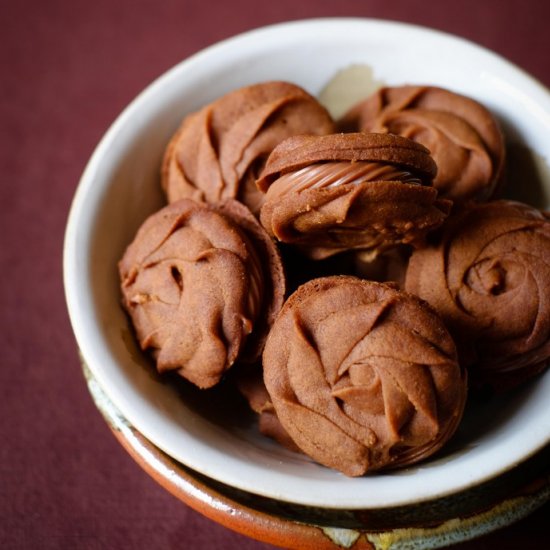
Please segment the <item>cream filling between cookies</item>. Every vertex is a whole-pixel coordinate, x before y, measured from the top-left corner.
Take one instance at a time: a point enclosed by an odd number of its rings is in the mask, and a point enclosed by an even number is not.
[[[301,192],[308,189],[315,189],[330,188],[346,184],[360,184],[365,182],[384,181],[397,181],[408,184],[422,185],[421,179],[413,173],[391,164],[378,162],[360,161],[351,162],[347,161],[330,161],[312,164],[300,169],[282,175],[269,187],[269,194],[281,196],[289,192]]]
[[[238,231],[245,244],[248,252],[248,257],[246,262],[246,266],[248,275],[248,285],[247,304],[248,314],[250,318],[248,323],[245,323],[245,331],[249,334],[253,329],[253,325],[258,320],[263,303],[264,282],[262,264],[252,242],[247,235],[242,231]]]

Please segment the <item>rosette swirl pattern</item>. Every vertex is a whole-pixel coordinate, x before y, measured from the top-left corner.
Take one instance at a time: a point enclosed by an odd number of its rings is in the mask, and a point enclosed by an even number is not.
[[[281,262],[273,243],[250,212],[240,203],[233,201],[214,207],[184,199],[171,204],[149,217],[141,227],[119,263],[123,303],[133,323],[141,348],[151,351],[159,371],[177,370],[182,376],[202,388],[212,387],[236,360],[253,361],[259,356],[270,324],[282,305],[284,290],[284,280]]]
[[[272,149],[282,140],[295,134],[326,134],[334,131],[334,123],[325,108],[312,96],[296,85],[284,82],[265,82],[236,90],[225,95],[185,118],[167,147],[162,168],[162,185],[170,203],[183,197],[213,203],[228,199],[236,199],[247,205],[254,214],[258,213],[264,195],[257,189],[255,181]]]
[[[463,363],[469,367],[472,380],[502,388],[517,384],[544,368],[550,360],[550,220],[537,210],[521,203],[501,200],[468,207],[448,220],[436,242],[424,249],[415,251],[411,256],[406,276],[405,288],[429,302],[441,314],[454,337]]]
[[[334,276],[308,281],[288,299],[273,327],[264,350],[264,380],[280,422],[301,450],[323,465],[337,469],[350,476],[358,476],[378,469],[408,465],[432,455],[453,435],[462,417],[466,396],[466,375],[458,365],[454,343],[439,318],[426,303],[391,286],[347,276]]]
[[[441,88],[429,86],[403,86],[399,87],[384,87],[351,109],[340,122],[340,126],[349,131],[386,132],[404,136],[421,143],[429,149],[438,167],[438,172],[433,184],[440,192],[441,196],[460,202],[471,199],[483,201],[493,197],[497,191],[504,162],[505,150],[503,135],[495,118],[484,106],[472,99]]]
[[[350,249],[365,250],[374,256],[384,250],[401,243],[416,244],[421,243],[427,233],[441,224],[448,214],[451,202],[438,199],[437,190],[430,185],[437,169],[426,148],[411,140],[398,136],[379,134],[350,133],[321,136],[297,136],[286,139],[273,150],[257,183],[266,194],[259,218],[268,233],[280,241],[298,246],[309,258],[320,259]]]

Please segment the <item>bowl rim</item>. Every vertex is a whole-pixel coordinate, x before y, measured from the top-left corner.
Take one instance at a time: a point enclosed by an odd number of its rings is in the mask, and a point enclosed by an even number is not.
[[[90,299],[83,300],[80,282],[83,267],[79,262],[82,258],[78,250],[85,246],[88,238],[80,229],[83,220],[89,224],[92,218],[85,208],[90,189],[93,185],[103,159],[118,136],[143,105],[161,89],[212,56],[220,55],[226,48],[241,48],[260,38],[292,33],[329,31],[338,28],[353,26],[371,30],[376,28],[378,32],[402,32],[427,35],[479,53],[506,72],[511,73],[528,85],[534,104],[545,105],[544,111],[550,121],[550,92],[539,82],[523,70],[494,52],[463,38],[437,30],[402,22],[363,18],[336,17],[299,20],[274,24],[250,30],[211,45],[183,60],[159,76],[133,99],[122,111],[110,126],[95,148],[82,174],[69,211],[63,247],[63,271],[65,296],[71,322],[77,343],[86,362],[104,391],[130,421],[150,440],[166,452],[167,448],[137,422],[135,411],[129,410],[123,393],[112,386],[104,370],[97,367],[108,359],[104,350],[97,349],[96,342],[89,336],[97,331],[92,318],[86,314]],[[446,485],[428,487],[422,495],[413,498],[410,494],[389,502],[384,494],[371,499],[371,505],[377,507],[392,506],[441,497],[477,485],[508,470],[534,454],[550,441],[550,425],[533,433],[528,445],[505,460],[497,461],[497,467],[482,465],[476,475],[467,476],[459,486],[449,480]],[[279,499],[309,505],[324,506],[320,495],[284,495],[259,487],[256,480],[239,480],[238,476],[229,482],[242,489]],[[186,462],[189,466],[212,478],[227,483],[227,478],[195,461]],[[338,498],[329,505],[333,508],[365,508],[364,503],[358,504],[344,498]]]
[[[266,507],[266,499],[255,499],[253,495],[241,493],[198,474],[164,453],[148,440],[127,421],[101,388],[84,363],[83,370],[91,397],[118,441],[136,462],[158,483],[177,498],[210,519],[238,532],[262,541],[286,547],[290,544],[302,548],[318,549],[321,544],[329,544],[336,549],[363,536],[374,545],[378,541],[391,539],[399,543],[423,545],[435,548],[480,537],[522,519],[550,501],[550,479],[547,475],[549,465],[542,456],[536,456],[515,468],[513,482],[499,478],[495,484],[505,490],[496,496],[494,485],[474,495],[466,492],[452,496],[449,503],[429,503],[430,507],[441,507],[442,517],[438,522],[432,522],[425,508],[408,518],[404,517],[402,509],[386,511],[395,516],[396,522],[388,526],[387,521],[372,519],[371,515],[360,515],[350,522],[348,517],[342,527],[343,510],[321,510],[321,516],[308,514],[309,508],[301,506],[285,511],[285,515],[277,514],[278,503],[274,502]]]

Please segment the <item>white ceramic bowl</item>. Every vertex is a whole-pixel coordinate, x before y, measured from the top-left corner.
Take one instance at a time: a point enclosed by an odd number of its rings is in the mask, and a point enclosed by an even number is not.
[[[66,233],[64,267],[67,302],[78,345],[89,369],[117,408],[149,440],[178,461],[214,479],[247,491],[285,501],[323,507],[355,509],[392,507],[430,500],[462,491],[507,471],[550,442],[550,372],[505,399],[493,400],[468,411],[455,441],[437,458],[402,471],[351,479],[286,450],[258,434],[250,416],[234,418],[223,403],[209,415],[196,401],[196,394],[187,402],[176,388],[152,376],[134,341],[119,300],[117,261],[146,216],[160,207],[163,200],[158,183],[159,165],[164,147],[183,116],[227,92],[255,82],[280,79],[295,82],[329,103],[335,101],[335,75],[347,76],[346,87],[339,89],[337,111],[379,84],[429,83],[446,87],[480,100],[500,118],[512,148],[529,153],[543,182],[528,195],[541,207],[550,207],[550,95],[544,87],[500,57],[469,42],[434,31],[397,23],[356,19],[327,19],[289,23],[256,30],[219,43],[185,60],[154,82],[125,109],[100,142],[82,176],[71,210]]]

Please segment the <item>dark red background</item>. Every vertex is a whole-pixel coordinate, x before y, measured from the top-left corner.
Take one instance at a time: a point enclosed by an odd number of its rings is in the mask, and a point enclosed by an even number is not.
[[[95,0],[91,3],[65,0],[21,0],[14,4],[3,2],[0,37],[0,110],[1,238],[0,333],[2,352],[0,375],[0,548],[154,549],[271,548],[208,521],[167,493],[138,467],[115,440],[93,404],[85,386],[65,306],[62,282],[62,240],[69,206],[83,168],[98,140],[123,107],[147,84],[177,62],[209,44],[246,30],[280,21],[322,16],[359,16],[406,21],[457,34],[499,52],[550,86],[550,3],[546,0],[389,1],[385,0],[279,0],[272,2],[237,0],[215,3],[202,0]],[[461,547],[468,549],[499,548],[543,549],[550,509],[548,505],[524,521]]]

